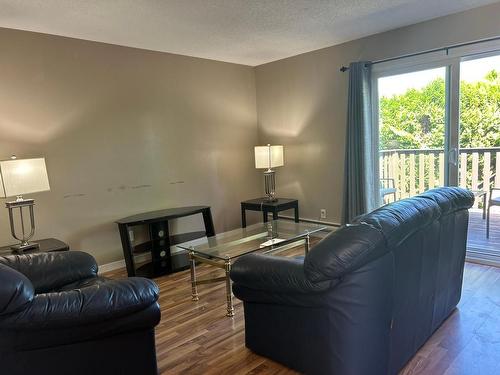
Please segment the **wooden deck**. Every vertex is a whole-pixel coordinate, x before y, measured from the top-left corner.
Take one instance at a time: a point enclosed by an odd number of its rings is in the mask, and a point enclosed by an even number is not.
[[[191,302],[190,277],[188,270],[171,275],[154,279],[161,289],[159,302],[161,307],[162,319],[156,330],[156,347],[160,374],[227,375],[285,375],[297,373],[277,363],[253,353],[244,346],[244,320],[242,302],[235,298],[235,317],[226,318],[225,287],[223,283],[199,286],[200,301]],[[418,352],[399,375],[433,375],[500,374],[500,268],[466,263],[462,298],[458,308]],[[217,271],[206,265],[201,265],[198,269],[200,277],[213,276]],[[125,269],[106,274],[109,277],[126,277]]]
[[[490,254],[495,254],[500,256],[500,207],[494,207],[491,209],[490,224],[490,236],[488,240],[486,237],[486,219],[483,220],[482,215],[482,210],[478,209],[470,209],[469,214],[468,245],[468,249],[479,251],[483,251]]]

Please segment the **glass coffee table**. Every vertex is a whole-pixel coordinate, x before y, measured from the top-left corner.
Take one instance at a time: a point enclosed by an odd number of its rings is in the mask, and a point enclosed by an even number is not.
[[[243,255],[255,252],[275,254],[295,246],[300,242],[305,245],[305,254],[309,250],[311,236],[322,237],[320,232],[327,233],[335,229],[329,226],[306,223],[297,223],[286,220],[274,220],[269,222],[251,225],[245,228],[238,229],[213,236],[177,245],[180,248],[188,251],[190,260],[192,293],[192,301],[198,301],[199,297],[197,289],[197,285],[224,281],[226,285],[227,309],[227,316],[234,317],[234,311],[230,275],[231,265],[234,260]],[[204,279],[196,279],[196,262],[207,264],[225,270],[225,276],[216,278]]]

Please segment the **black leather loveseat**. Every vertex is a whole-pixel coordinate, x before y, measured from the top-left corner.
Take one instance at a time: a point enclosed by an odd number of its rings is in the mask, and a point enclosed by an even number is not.
[[[253,254],[242,257],[235,262],[231,272],[234,294],[244,302],[246,346],[255,352],[307,374],[371,375],[396,374],[449,315],[460,300],[465,255],[468,219],[468,211],[474,200],[473,193],[459,188],[439,188],[409,199],[390,204],[357,219],[355,223],[337,230],[313,247],[304,260]]]
[[[160,319],[160,310],[157,302],[159,290],[153,281],[141,278],[131,278],[120,280],[110,280],[97,276],[97,265],[93,257],[83,252],[71,251],[58,253],[42,253],[0,257],[0,373],[6,375],[29,374],[157,374],[154,329]]]

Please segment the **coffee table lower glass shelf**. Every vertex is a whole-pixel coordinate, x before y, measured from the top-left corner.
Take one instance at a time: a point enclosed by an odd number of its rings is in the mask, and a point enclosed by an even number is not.
[[[177,245],[181,249],[188,251],[190,260],[192,293],[192,301],[199,301],[197,286],[215,282],[226,282],[227,315],[230,317],[234,316],[234,311],[230,275],[232,262],[240,256],[254,252],[276,254],[292,247],[297,246],[297,242],[302,242],[305,247],[305,254],[309,251],[311,235],[321,237],[321,232],[324,234],[335,229],[329,226],[306,223],[297,223],[286,220],[274,220],[269,222],[256,224],[243,228],[219,234],[215,236],[192,241]],[[207,264],[224,270],[226,274],[222,277],[201,279],[197,279],[196,272],[196,262]]]

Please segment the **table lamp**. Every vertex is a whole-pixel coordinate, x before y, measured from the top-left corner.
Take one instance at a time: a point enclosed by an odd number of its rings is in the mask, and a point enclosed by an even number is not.
[[[11,160],[0,161],[0,179],[1,183],[0,192],[0,197],[17,197],[15,201],[6,202],[6,206],[8,210],[12,237],[21,242],[10,247],[12,249],[19,252],[29,249],[38,248],[39,244],[28,242],[33,236],[35,231],[34,210],[34,199],[24,199],[22,195],[26,194],[50,190],[46,166],[44,158],[24,159],[18,159],[13,156]],[[14,209],[18,209],[21,228],[21,235],[16,234],[14,215]],[[30,229],[29,234],[26,234],[23,208],[28,208],[30,219]]]
[[[277,200],[275,190],[275,171],[271,168],[284,166],[284,156],[283,151],[284,149],[282,145],[271,145],[269,144],[265,146],[255,146],[255,167],[258,169],[267,169],[264,173],[266,201],[273,202]]]

